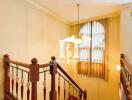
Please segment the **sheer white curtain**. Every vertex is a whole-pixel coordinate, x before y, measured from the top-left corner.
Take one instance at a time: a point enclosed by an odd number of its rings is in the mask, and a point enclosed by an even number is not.
[[[92,77],[105,78],[105,65],[106,43],[106,36],[107,32],[106,29],[107,31],[106,25],[107,27],[106,23],[106,19],[101,19],[103,20],[98,20],[89,22],[83,25],[80,30],[79,35],[88,37],[82,41],[79,46],[80,51],[79,52],[79,59],[80,57],[78,64],[78,73],[81,74],[86,75]]]

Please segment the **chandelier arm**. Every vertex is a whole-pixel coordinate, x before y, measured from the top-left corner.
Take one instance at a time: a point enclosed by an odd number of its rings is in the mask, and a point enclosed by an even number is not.
[[[78,33],[79,35],[79,30],[80,28],[79,23],[80,25],[79,20],[79,16],[80,18],[79,13],[80,15],[79,8],[80,4],[77,4],[78,12]]]

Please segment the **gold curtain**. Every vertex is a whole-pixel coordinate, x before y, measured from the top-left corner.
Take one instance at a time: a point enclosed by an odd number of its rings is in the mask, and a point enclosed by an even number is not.
[[[77,64],[77,68],[78,74],[83,75],[90,77],[94,77],[103,79],[108,80],[108,75],[107,60],[107,19],[102,19],[100,20],[93,21],[89,22],[91,23],[91,30],[90,34],[91,33],[90,37],[91,35],[91,40],[89,50],[88,48],[89,52],[88,50],[89,54],[89,58],[88,59],[84,61],[80,60],[79,61]],[[98,42],[98,38],[97,40],[94,40],[93,36],[97,34],[94,34],[95,30],[101,30],[99,29],[100,27],[92,28],[93,27],[94,27],[94,24],[95,22],[101,24],[104,28],[104,32],[100,34],[103,34],[104,36],[104,41],[105,45],[104,48],[100,47],[93,47],[94,42],[93,44],[91,43],[95,41]],[[92,53],[95,52],[92,50],[94,50],[93,48],[97,49],[96,52],[98,49],[98,52],[101,48],[103,51],[103,56],[102,54],[103,58],[101,60],[97,58],[98,59],[94,59],[94,55],[98,54],[96,53],[97,54]],[[74,33],[77,33],[75,32],[76,27],[74,25],[73,32]],[[84,27],[82,26],[88,23],[85,23],[81,25],[80,29]],[[74,35],[78,36],[76,34]]]
[[[105,77],[105,64],[95,63],[89,62],[85,62],[79,61],[77,65],[78,69],[78,74],[82,74],[90,77],[95,77],[104,79]]]

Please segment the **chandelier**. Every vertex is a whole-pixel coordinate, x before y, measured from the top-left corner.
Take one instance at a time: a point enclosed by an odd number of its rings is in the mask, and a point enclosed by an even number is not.
[[[66,63],[69,64],[71,63],[69,62],[73,59],[77,61],[79,58],[79,45],[81,42],[81,41],[85,39],[85,40],[89,40],[89,37],[88,37],[84,35],[81,36],[80,34],[78,39],[77,37],[76,39],[75,35],[71,35],[71,36],[64,38],[66,39],[60,40],[59,41],[60,53],[59,58],[62,59],[66,60]],[[80,4],[77,4],[78,14],[78,18],[77,31],[78,35],[80,31],[79,13],[79,8]]]

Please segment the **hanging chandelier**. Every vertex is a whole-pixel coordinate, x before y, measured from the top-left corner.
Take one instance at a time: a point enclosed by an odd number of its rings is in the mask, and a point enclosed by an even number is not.
[[[70,62],[72,59],[77,60],[79,59],[79,44],[80,44],[82,40],[85,40],[90,39],[88,37],[84,35],[80,35],[79,31],[80,33],[80,24],[79,19],[80,15],[78,14],[80,14],[79,10],[80,4],[77,4],[78,19],[77,26],[77,32],[79,35],[78,39],[77,37],[76,39],[75,35],[70,35],[72,36],[67,37],[64,39],[63,40],[59,40],[60,52],[59,58],[64,59],[65,59],[67,64],[70,64]]]

